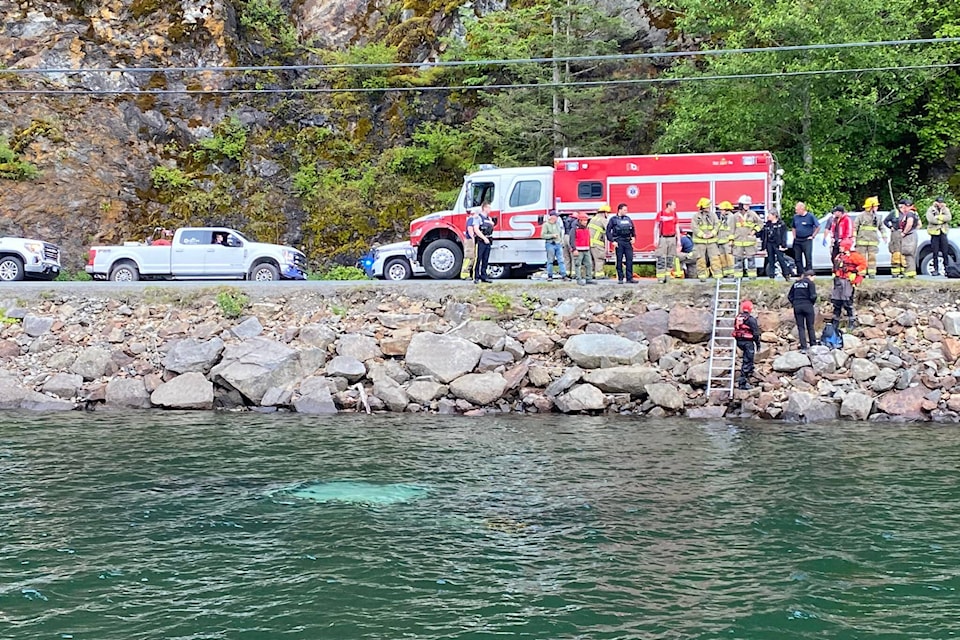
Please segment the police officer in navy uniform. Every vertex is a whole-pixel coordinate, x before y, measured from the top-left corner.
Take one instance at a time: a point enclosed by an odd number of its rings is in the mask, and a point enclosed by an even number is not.
[[[803,272],[802,278],[793,283],[788,293],[788,299],[794,310],[794,315],[797,326],[801,352],[806,353],[809,346],[817,344],[814,326],[816,313],[815,306],[817,299],[817,293],[814,281],[815,273],[811,268]]]
[[[737,388],[745,390],[752,388],[749,380],[754,371],[754,360],[756,352],[760,346],[760,332],[757,320],[752,314],[754,304],[749,300],[744,300],[740,306],[740,312],[736,317],[734,323],[733,336],[736,340],[737,347],[743,352],[740,371],[737,381]]]
[[[487,276],[487,270],[494,226],[493,221],[490,215],[491,207],[490,203],[483,203],[479,213],[473,217],[473,225],[471,232],[476,241],[476,261],[474,269],[474,283],[485,282],[492,282]]]
[[[616,267],[618,278],[620,284],[633,282],[633,241],[636,236],[636,232],[633,222],[628,216],[626,203],[618,204],[617,215],[610,220],[607,226],[607,239],[615,244]]]

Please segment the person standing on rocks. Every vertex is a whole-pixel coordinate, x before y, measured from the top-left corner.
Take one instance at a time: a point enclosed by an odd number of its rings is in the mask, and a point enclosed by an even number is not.
[[[692,221],[693,240],[697,258],[697,274],[700,281],[705,282],[708,277],[718,278],[722,277],[722,268],[719,263],[719,254],[717,246],[717,234],[718,220],[714,212],[709,198],[703,197],[697,202],[698,210]]]
[[[606,264],[608,252],[607,247],[606,229],[608,224],[609,214],[611,210],[609,205],[605,203],[599,206],[596,213],[591,217],[588,226],[590,233],[590,240],[591,246],[590,250],[595,273],[603,277],[604,264]]]
[[[636,230],[633,222],[628,213],[626,204],[622,203],[618,205],[617,214],[609,222],[607,228],[607,238],[616,245],[615,249],[616,267],[618,278],[618,283],[632,284],[633,280],[633,242],[636,235]]]
[[[901,201],[900,209],[901,213],[900,228],[902,236],[901,245],[904,266],[903,277],[908,278],[915,278],[917,274],[917,260],[916,256],[918,243],[916,230],[921,222],[912,199],[906,198]]]
[[[757,235],[763,224],[758,214],[750,208],[752,200],[749,196],[743,195],[738,200],[738,206],[733,216],[733,226],[734,236],[733,240],[734,274],[736,278],[743,278],[746,268],[746,277],[751,280],[756,276],[756,267]]]
[[[487,283],[491,282],[487,275],[487,271],[494,227],[494,223],[490,215],[491,207],[490,203],[483,203],[479,213],[473,219],[472,234],[476,242],[476,262],[474,270],[474,283],[483,282]]]
[[[472,230],[475,214],[468,209],[465,221],[465,230],[463,248],[464,253],[461,268],[460,278],[466,280],[472,279],[476,257],[476,245]]]
[[[931,275],[936,276],[940,275],[938,257],[942,258],[945,273],[948,263],[948,244],[947,237],[950,226],[951,218],[951,211],[946,205],[943,197],[938,197],[926,212],[927,228],[931,240],[932,260],[932,270]]]
[[[900,214],[899,207],[895,207],[883,220],[883,226],[889,231],[888,245],[891,256],[891,277],[898,278],[902,277],[904,267],[902,253],[902,234],[900,230]]]
[[[794,233],[793,252],[798,273],[802,273],[813,268],[812,258],[813,252],[813,240],[819,231],[819,224],[815,216],[808,211],[804,202],[798,201],[795,205],[795,212],[792,223]]]
[[[541,238],[545,241],[546,261],[546,274],[548,280],[554,280],[553,269],[554,259],[558,262],[560,278],[565,278],[567,273],[563,255],[562,242],[564,234],[564,229],[555,210],[551,210],[548,214],[548,218],[543,224],[541,228]]]
[[[877,214],[879,207],[879,197],[872,196],[865,199],[863,211],[858,215],[854,225],[855,244],[858,252],[867,259],[867,278],[875,278],[877,273],[877,257],[879,245],[879,233],[880,221]]]
[[[831,299],[833,306],[833,314],[832,323],[839,329],[841,315],[845,310],[848,320],[847,330],[851,331],[856,327],[856,321],[854,315],[853,303],[855,292],[855,287],[861,283],[867,272],[867,264],[864,257],[853,250],[853,241],[850,237],[840,242],[840,252],[834,262],[834,278]]]
[[[751,300],[744,300],[740,306],[740,311],[735,318],[732,335],[735,339],[737,346],[742,352],[742,360],[739,375],[737,381],[737,388],[743,390],[753,388],[749,381],[754,372],[754,361],[756,353],[760,346],[760,330],[757,320],[752,314],[754,308]]]
[[[801,353],[806,353],[809,346],[816,345],[815,323],[817,295],[816,287],[814,282],[815,272],[811,269],[805,271],[800,279],[793,283],[788,293],[788,299],[792,306],[797,327]]]
[[[678,221],[675,201],[668,200],[661,211],[657,214],[654,227],[654,236],[656,248],[656,275],[660,283],[665,283],[677,260],[677,229]]]
[[[588,227],[588,215],[581,211],[577,216],[578,225],[570,233],[570,247],[573,258],[572,274],[579,285],[593,284],[595,275],[591,252],[590,237],[590,231]]]

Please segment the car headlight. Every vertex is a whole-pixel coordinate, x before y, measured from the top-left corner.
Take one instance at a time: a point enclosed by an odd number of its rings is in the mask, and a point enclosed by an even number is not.
[[[295,262],[296,254],[294,251],[287,250],[283,250],[282,253],[283,260],[288,263],[292,263]]]
[[[32,253],[39,254],[43,254],[43,244],[36,242],[29,242],[24,244],[26,250]]]

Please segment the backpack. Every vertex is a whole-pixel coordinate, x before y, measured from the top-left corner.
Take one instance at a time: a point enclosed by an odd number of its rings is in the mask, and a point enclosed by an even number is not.
[[[838,327],[832,323],[828,322],[824,327],[821,334],[821,344],[832,349],[843,349],[843,337]]]
[[[946,277],[951,279],[960,278],[960,266],[954,263],[949,263],[945,268],[944,272]]]

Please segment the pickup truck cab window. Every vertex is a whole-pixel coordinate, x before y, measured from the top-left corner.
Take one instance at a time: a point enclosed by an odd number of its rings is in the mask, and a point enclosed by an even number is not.
[[[211,233],[207,230],[182,230],[179,240],[180,244],[186,245],[211,244]]]

